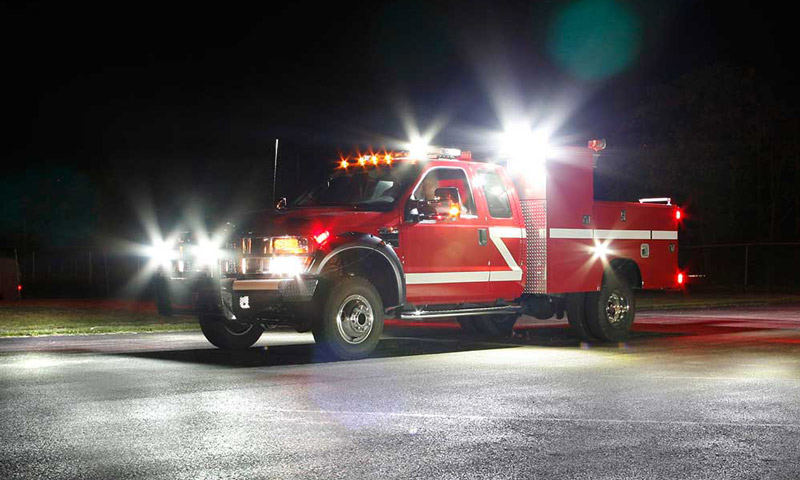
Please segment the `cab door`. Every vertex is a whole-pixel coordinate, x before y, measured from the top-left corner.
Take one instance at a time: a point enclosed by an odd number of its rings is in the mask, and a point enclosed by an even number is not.
[[[490,242],[489,243],[490,289],[495,298],[510,300],[517,298],[522,294],[525,286],[526,230],[519,200],[510,180],[505,171],[493,165],[481,165],[475,167],[474,176],[475,193],[478,201],[478,213],[481,218],[485,218],[488,226]]]
[[[424,171],[407,201],[405,217],[400,230],[401,242],[403,246],[403,264],[406,275],[407,301],[415,305],[490,302],[496,299],[487,289],[489,281],[489,237],[486,222],[479,216],[470,180],[472,175],[470,166],[450,166],[434,165]],[[433,172],[439,187],[453,187],[458,188],[462,203],[460,216],[454,220],[448,219],[441,220],[425,219],[420,220],[409,212],[418,199],[419,187],[425,177]]]

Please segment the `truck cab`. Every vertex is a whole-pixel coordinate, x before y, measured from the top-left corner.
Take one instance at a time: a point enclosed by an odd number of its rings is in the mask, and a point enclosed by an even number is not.
[[[312,331],[319,348],[336,358],[351,359],[367,356],[378,344],[385,317],[403,320],[456,319],[467,332],[496,336],[509,335],[518,317],[524,313],[543,318],[566,313],[575,333],[586,340],[618,341],[627,335],[635,314],[634,289],[676,287],[672,279],[677,269],[677,225],[671,204],[594,202],[592,190],[594,151],[577,147],[552,154],[542,170],[532,169],[516,175],[510,165],[473,161],[470,154],[456,149],[436,149],[421,157],[399,152],[342,159],[336,170],[327,180],[279,210],[249,214],[215,235],[211,248],[194,234],[179,236],[155,282],[160,313],[197,315],[204,334],[218,348],[247,348],[257,341],[266,326],[291,325],[299,331]]]

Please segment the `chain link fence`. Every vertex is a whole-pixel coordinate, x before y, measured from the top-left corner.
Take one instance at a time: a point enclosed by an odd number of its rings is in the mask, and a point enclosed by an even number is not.
[[[128,298],[135,299],[152,297],[151,276],[146,270],[148,262],[146,258],[108,249],[88,248],[19,251],[17,256],[23,298]]]
[[[691,246],[680,246],[680,263],[689,275],[689,285],[716,287],[755,288],[762,289],[795,289],[800,287],[800,243],[738,243]]]

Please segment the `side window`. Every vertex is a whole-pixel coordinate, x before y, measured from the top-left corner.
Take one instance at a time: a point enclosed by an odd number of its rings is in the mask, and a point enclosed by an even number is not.
[[[463,170],[454,168],[434,168],[426,173],[419,185],[414,191],[412,195],[412,200],[433,200],[436,188],[454,187],[458,189],[462,205],[462,215],[476,215],[476,210],[472,194],[470,190],[466,175]]]
[[[492,171],[481,171],[483,189],[488,205],[489,215],[494,218],[512,218],[512,212],[507,190],[506,186],[497,173]]]

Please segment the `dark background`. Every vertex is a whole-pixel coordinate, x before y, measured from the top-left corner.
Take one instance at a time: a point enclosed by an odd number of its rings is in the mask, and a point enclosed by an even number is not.
[[[490,135],[510,119],[525,118],[553,126],[557,141],[584,145],[589,138],[604,137],[610,142],[597,170],[597,196],[610,199],[634,199],[640,196],[671,196],[687,210],[683,245],[735,242],[785,242],[800,239],[800,172],[793,16],[775,3],[738,1],[721,2],[586,0],[527,2],[264,2],[260,4],[9,2],[2,3],[4,141],[0,145],[3,160],[0,245],[25,249],[59,246],[100,246],[122,239],[147,241],[145,224],[154,220],[167,232],[191,209],[214,222],[238,211],[272,205],[272,172],[275,138],[280,138],[277,196],[293,196],[326,173],[339,156],[367,148],[393,148],[415,131],[437,131],[432,143],[472,149],[479,156],[491,153]]]

